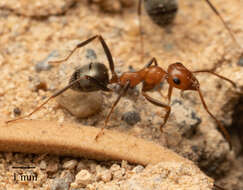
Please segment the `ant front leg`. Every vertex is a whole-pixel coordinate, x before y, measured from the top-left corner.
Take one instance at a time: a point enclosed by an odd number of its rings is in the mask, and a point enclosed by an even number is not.
[[[198,87],[197,91],[198,91],[201,101],[204,107],[204,108],[208,113],[216,122],[221,131],[228,142],[230,147],[230,151],[232,149],[232,145],[230,136],[228,132],[225,128],[219,121],[209,110],[205,102],[202,94],[200,90],[200,87]]]
[[[127,82],[124,87],[123,87],[121,92],[118,97],[116,101],[114,102],[110,111],[106,118],[105,122],[105,126],[106,126],[108,122],[112,112],[113,112],[114,109],[116,105],[117,105],[123,95],[124,96],[126,94],[130,86],[130,82],[128,80]]]
[[[163,132],[163,128],[165,124],[166,124],[169,117],[171,111],[171,107],[170,106],[159,101],[153,98],[148,95],[147,95],[145,91],[142,91],[142,95],[151,103],[157,106],[159,106],[165,108],[167,110],[166,113],[164,120],[165,121],[161,124],[160,129],[160,131]]]
[[[126,94],[130,86],[130,82],[128,81],[122,89],[122,90],[115,102],[114,102],[110,111],[106,118],[105,123],[105,127],[106,127],[112,113],[116,105],[117,105],[123,95],[124,96]],[[104,133],[104,128],[101,128],[101,131],[96,135],[95,140],[97,141],[99,137],[103,135]]]

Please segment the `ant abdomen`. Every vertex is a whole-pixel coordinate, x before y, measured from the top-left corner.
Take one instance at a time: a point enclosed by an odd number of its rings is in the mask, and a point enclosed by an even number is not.
[[[80,78],[79,82],[75,83],[74,85],[70,87],[72,90],[84,92],[90,92],[100,90],[100,88],[91,81],[85,78],[85,76],[89,76],[97,80],[98,81],[102,81],[103,84],[106,85],[109,83],[109,76],[107,67],[103,64],[98,62],[94,62],[94,63],[87,64],[75,70],[70,79],[69,84]]]
[[[147,13],[153,21],[153,22],[162,27],[167,26],[167,25],[172,23],[176,15],[178,9],[178,5],[177,0],[144,0],[144,5]]]

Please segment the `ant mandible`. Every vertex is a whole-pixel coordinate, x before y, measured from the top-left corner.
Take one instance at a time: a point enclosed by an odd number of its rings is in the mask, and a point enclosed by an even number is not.
[[[110,51],[105,41],[101,35],[96,35],[77,45],[66,58],[58,61],[53,61],[50,63],[60,63],[68,60],[73,53],[78,49],[88,44],[97,38],[100,42],[103,48],[109,63],[109,65],[112,75],[110,80],[108,74],[106,67],[103,64],[99,63],[94,64],[96,72],[92,72],[92,64],[84,66],[80,71],[80,69],[74,72],[67,86],[57,92],[50,97],[39,106],[34,109],[30,114],[13,120],[5,121],[8,123],[22,119],[30,116],[37,111],[49,101],[70,88],[74,90],[87,92],[100,90],[107,91],[113,91],[106,85],[114,83],[118,84],[122,89],[116,100],[113,104],[110,111],[105,120],[105,126],[106,126],[112,113],[122,96],[126,94],[129,88],[133,88],[142,82],[142,95],[151,103],[155,105],[166,109],[164,120],[160,127],[161,133],[169,117],[171,110],[170,102],[173,88],[177,88],[182,91],[190,90],[197,91],[198,93],[204,108],[215,121],[231,147],[230,135],[224,127],[214,115],[209,110],[202,95],[199,82],[193,74],[194,73],[210,73],[218,77],[231,83],[235,87],[237,86],[233,81],[210,70],[205,70],[189,71],[183,64],[178,62],[169,65],[167,72],[158,65],[156,58],[152,58],[144,68],[134,72],[124,72],[119,78],[115,71],[114,62]],[[168,94],[168,105],[162,102],[149,96],[147,92],[155,88],[159,83],[167,81],[169,85]],[[103,132],[103,127],[101,131],[96,137],[96,140]]]

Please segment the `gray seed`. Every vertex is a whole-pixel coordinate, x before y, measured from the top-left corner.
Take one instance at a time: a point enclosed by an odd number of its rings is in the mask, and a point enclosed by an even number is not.
[[[131,125],[135,125],[137,122],[141,121],[140,114],[138,112],[134,111],[130,111],[125,113],[124,113],[122,117],[122,121],[123,119],[127,124]]]
[[[16,109],[15,107],[13,111],[14,115],[15,116],[20,116],[21,115],[21,111],[17,106]]]

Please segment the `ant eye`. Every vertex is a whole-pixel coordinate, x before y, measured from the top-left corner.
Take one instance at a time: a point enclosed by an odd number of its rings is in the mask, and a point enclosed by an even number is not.
[[[178,78],[173,78],[173,82],[178,85],[180,84],[180,79]]]

